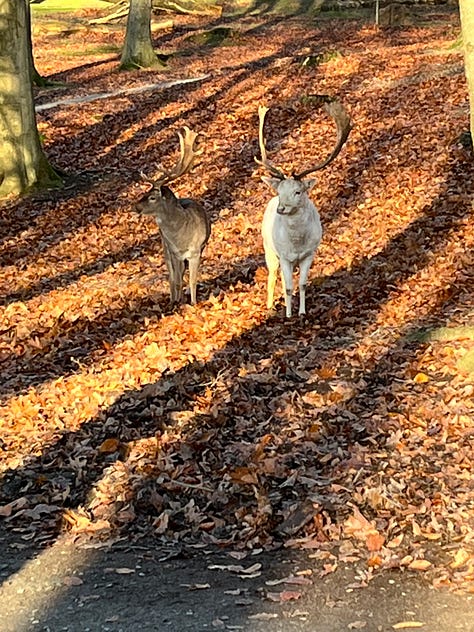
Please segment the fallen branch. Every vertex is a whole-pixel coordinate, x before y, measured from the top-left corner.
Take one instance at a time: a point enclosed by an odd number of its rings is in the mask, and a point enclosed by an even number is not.
[[[129,9],[128,4],[123,4],[121,1],[112,7],[117,9],[109,14],[105,16],[91,20],[90,20],[89,24],[104,24],[120,19],[128,14]]]

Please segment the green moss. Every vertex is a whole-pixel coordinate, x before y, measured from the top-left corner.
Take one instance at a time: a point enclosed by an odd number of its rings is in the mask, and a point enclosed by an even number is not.
[[[342,53],[337,50],[327,51],[313,55],[309,55],[305,57],[301,63],[302,66],[310,68],[333,61],[337,60],[343,57]]]
[[[474,340],[474,326],[460,326],[458,327],[442,327],[426,330],[420,330],[415,332],[410,336],[410,340],[422,342],[443,341],[461,340],[464,339]]]
[[[457,39],[451,43],[449,47],[448,46],[448,50],[453,51],[458,51],[462,50],[463,46],[463,40],[461,35],[459,35]]]
[[[167,68],[166,63],[162,61],[158,55],[155,60],[150,63],[141,63],[132,59],[120,63],[119,70],[123,71],[146,70],[166,70]]]
[[[221,45],[224,41],[233,36],[233,32],[231,28],[227,27],[217,27],[210,30],[188,36],[185,41],[197,46],[214,47]]]
[[[459,361],[457,366],[461,371],[465,373],[474,374],[474,349],[470,349],[472,350],[467,351],[465,355]]]

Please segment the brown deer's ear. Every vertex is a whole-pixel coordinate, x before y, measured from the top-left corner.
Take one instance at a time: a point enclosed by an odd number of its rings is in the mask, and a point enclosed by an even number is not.
[[[282,180],[278,178],[274,177],[262,176],[261,178],[263,182],[264,182],[268,185],[276,192],[278,192],[278,187]]]

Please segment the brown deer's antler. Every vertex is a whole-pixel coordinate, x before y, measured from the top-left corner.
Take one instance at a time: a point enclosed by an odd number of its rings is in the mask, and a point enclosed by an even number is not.
[[[347,112],[343,106],[338,100],[322,95],[309,95],[319,98],[323,103],[323,107],[328,114],[335,120],[337,127],[337,142],[331,154],[322,162],[299,173],[293,173],[293,178],[299,180],[310,174],[327,166],[333,161],[340,152],[349,135],[352,127],[350,118]]]
[[[255,158],[256,162],[261,165],[272,175],[282,180],[286,177],[283,172],[276,167],[268,160],[265,145],[265,141],[263,131],[265,116],[268,110],[268,108],[264,106],[260,105],[258,109],[259,119],[259,145],[261,156],[261,160]]]
[[[180,146],[180,156],[177,162],[173,168],[169,170],[162,170],[158,177],[154,182],[155,187],[167,184],[175,180],[181,176],[189,172],[193,167],[195,158],[201,153],[193,148],[199,133],[191,130],[185,125],[182,130],[178,131]]]

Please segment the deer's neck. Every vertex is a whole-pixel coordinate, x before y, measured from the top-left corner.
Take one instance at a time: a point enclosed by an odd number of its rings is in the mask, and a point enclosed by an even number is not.
[[[167,227],[170,228],[176,227],[182,225],[186,220],[187,214],[180,203],[180,199],[176,197],[169,187],[163,185],[162,190],[162,196],[158,207],[155,213],[155,219],[159,226],[163,228]]]

